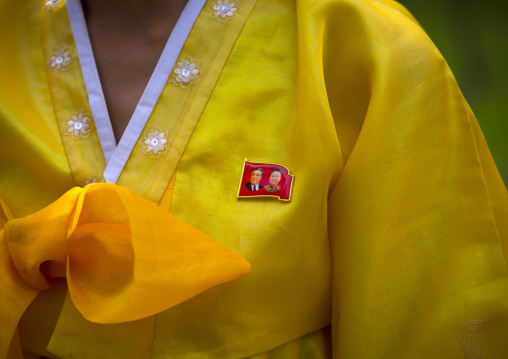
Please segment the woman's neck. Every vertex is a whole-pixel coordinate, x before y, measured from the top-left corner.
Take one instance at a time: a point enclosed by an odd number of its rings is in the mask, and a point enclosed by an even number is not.
[[[144,28],[156,26],[162,22],[166,24],[168,20],[177,20],[188,0],[91,0],[82,0],[83,10],[88,23],[93,24],[97,22],[106,21],[113,27],[117,25],[123,25],[129,29],[136,28]]]
[[[81,0],[94,55],[111,121],[117,142],[119,141],[160,57],[167,41],[188,0]]]

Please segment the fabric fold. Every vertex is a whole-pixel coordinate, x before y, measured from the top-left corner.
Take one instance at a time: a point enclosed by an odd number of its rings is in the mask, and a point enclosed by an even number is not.
[[[5,202],[0,197],[0,289],[0,301],[2,305],[0,312],[0,357],[5,358],[9,349],[14,356],[12,351],[16,351],[16,355],[20,355],[20,349],[14,345],[10,350],[9,348],[13,337],[16,331],[17,325],[25,310],[37,295],[38,290],[31,287],[22,279],[13,262],[5,237],[4,225],[13,218]]]
[[[5,223],[5,228],[1,232],[0,248],[4,267],[2,281],[3,293],[2,303],[11,303],[2,311],[2,349],[8,346],[20,317],[39,291],[49,288],[58,276],[66,275],[70,295],[75,306],[87,320],[98,323],[119,323],[148,317],[174,306],[196,295],[213,286],[245,276],[251,271],[247,261],[234,252],[205,234],[177,219],[151,202],[124,188],[111,184],[100,183],[80,188],[73,188],[52,204],[38,212],[20,219],[13,219],[5,203],[1,202],[2,211],[0,225]]]

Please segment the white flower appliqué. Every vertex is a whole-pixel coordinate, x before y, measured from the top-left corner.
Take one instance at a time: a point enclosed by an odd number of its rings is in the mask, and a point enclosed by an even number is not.
[[[185,56],[179,60],[178,60],[172,71],[169,81],[184,88],[197,83],[202,73],[202,70],[199,66],[199,61],[193,59],[189,56]]]
[[[220,22],[224,22],[228,20],[236,17],[236,13],[240,10],[239,6],[239,1],[219,0],[210,5],[208,8],[210,12],[210,16]]]
[[[142,151],[145,155],[149,155],[150,157],[155,158],[161,154],[164,154],[167,150],[167,146],[171,142],[168,136],[168,132],[156,127],[145,130],[143,138],[140,140],[140,144],[142,147]]]
[[[73,139],[78,140],[76,139],[87,138],[90,134],[93,127],[93,122],[90,114],[84,112],[84,110],[80,110],[77,112],[75,112],[70,115],[68,120],[64,121],[64,134],[71,135]]]
[[[50,10],[57,6],[60,2],[61,4],[61,0],[45,0],[43,6],[45,10]]]
[[[82,180],[80,186],[83,187],[90,184],[99,183],[104,182],[102,177],[96,176],[90,176],[92,177],[87,177]]]
[[[47,65],[49,71],[57,72],[64,71],[70,68],[70,64],[73,58],[72,55],[72,48],[63,45],[54,50],[53,55],[48,61]]]

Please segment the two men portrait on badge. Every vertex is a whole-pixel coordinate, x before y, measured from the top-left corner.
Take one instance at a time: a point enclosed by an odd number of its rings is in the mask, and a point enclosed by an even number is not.
[[[275,197],[282,201],[290,201],[292,193],[294,177],[286,166],[278,164],[258,162],[249,162],[245,159],[243,166],[238,192],[238,198],[244,198]]]
[[[251,173],[250,182],[245,184],[248,190],[253,191],[257,191],[263,188],[269,192],[275,192],[281,189],[279,183],[282,177],[282,170],[278,168],[272,169],[269,179],[269,183],[263,186],[260,182],[261,182],[264,172],[262,168],[258,167],[253,169]]]

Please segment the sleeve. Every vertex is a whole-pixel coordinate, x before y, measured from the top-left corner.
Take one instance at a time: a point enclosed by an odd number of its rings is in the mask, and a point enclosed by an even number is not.
[[[314,11],[314,19],[319,19],[324,34],[322,58],[327,95],[345,164],[329,196],[329,231],[333,255],[334,294],[332,333],[335,358],[508,358],[508,275],[507,271],[508,217],[508,195],[475,118],[464,99],[448,66],[421,28],[401,12],[380,1],[339,1],[330,1]]]

